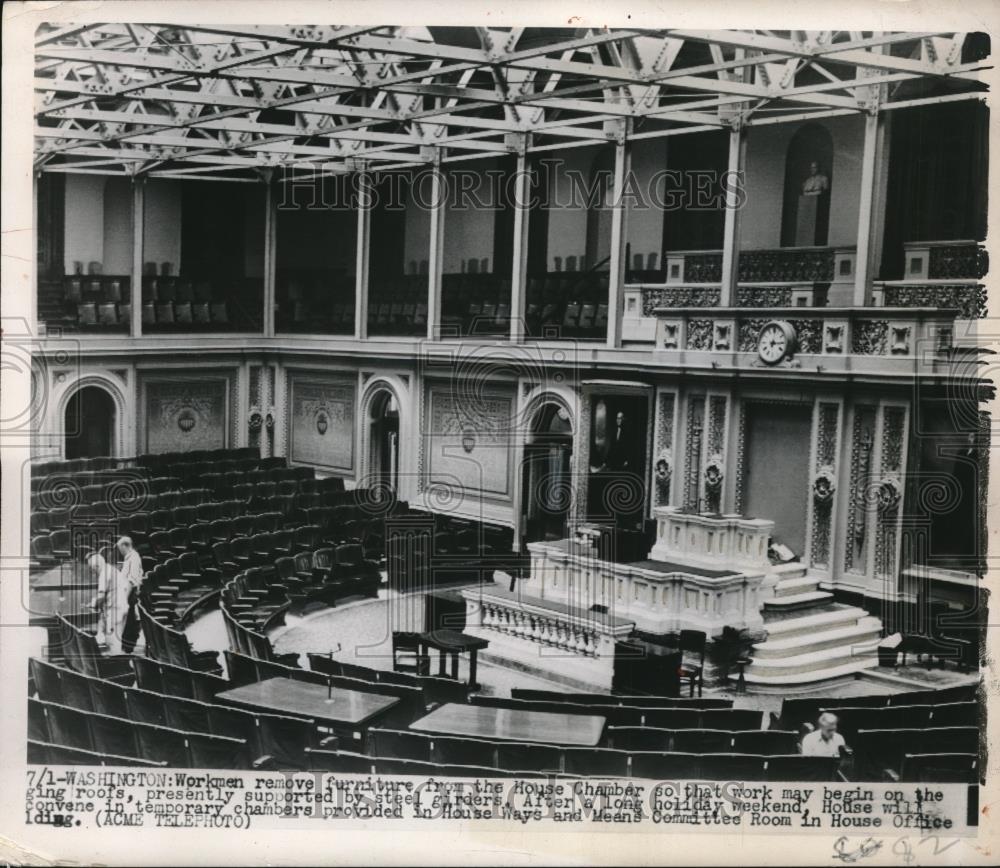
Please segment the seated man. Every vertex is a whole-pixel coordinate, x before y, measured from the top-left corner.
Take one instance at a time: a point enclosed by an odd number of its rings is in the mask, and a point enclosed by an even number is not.
[[[833,713],[825,712],[818,719],[818,729],[814,729],[804,736],[801,743],[801,753],[805,756],[828,757],[839,757],[848,752],[845,740],[837,731],[838,718]]]

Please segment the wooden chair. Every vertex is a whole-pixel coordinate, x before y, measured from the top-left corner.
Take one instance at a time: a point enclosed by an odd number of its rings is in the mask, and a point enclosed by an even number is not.
[[[394,631],[392,638],[393,670],[399,672],[412,672],[418,675],[430,675],[430,656],[422,652],[419,634],[407,632]]]
[[[678,647],[682,652],[686,651],[698,655],[698,665],[682,663],[679,671],[680,685],[682,689],[686,683],[689,687],[689,695],[693,697],[696,686],[699,698],[702,696],[703,686],[703,676],[705,649],[707,637],[704,631],[682,630],[679,638]]]

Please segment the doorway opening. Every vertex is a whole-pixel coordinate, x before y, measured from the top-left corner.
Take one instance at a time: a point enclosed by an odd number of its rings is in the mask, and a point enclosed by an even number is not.
[[[105,389],[95,386],[87,386],[78,390],[70,399],[66,406],[64,422],[66,459],[113,456],[114,433],[117,420],[117,409],[114,399]]]
[[[372,480],[377,491],[396,495],[398,488],[399,427],[399,406],[392,392],[387,390],[379,393],[371,403],[370,416],[371,425],[370,462]]]
[[[747,404],[745,420],[744,514],[750,517],[774,520],[773,540],[784,544],[800,557],[804,554],[806,537],[807,493],[809,489],[809,464],[812,411],[811,405],[762,403]]]
[[[573,432],[569,414],[565,408],[555,403],[547,403],[538,410],[533,420],[530,435],[525,445],[522,469],[522,524],[525,542],[563,539],[566,535],[567,516],[572,502],[573,483],[571,473],[571,462],[573,446]]]

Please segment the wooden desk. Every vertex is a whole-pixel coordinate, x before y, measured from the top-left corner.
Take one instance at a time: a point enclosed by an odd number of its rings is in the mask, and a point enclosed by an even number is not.
[[[478,651],[489,646],[488,640],[453,630],[443,629],[418,634],[421,645],[421,655],[426,654],[428,649],[439,650],[439,676],[446,676],[445,659],[447,654],[451,654],[451,677],[457,680],[459,673],[459,656],[463,653],[469,653],[469,686],[476,689],[477,659]]]
[[[328,687],[281,677],[275,677],[216,694],[216,701],[240,706],[255,710],[314,718],[318,723],[344,727],[357,727],[365,725],[374,718],[389,710],[400,701],[396,697],[333,687],[328,698]]]
[[[410,725],[410,730],[495,740],[524,741],[576,746],[595,746],[600,741],[606,721],[605,716],[550,713],[451,703],[442,706]]]

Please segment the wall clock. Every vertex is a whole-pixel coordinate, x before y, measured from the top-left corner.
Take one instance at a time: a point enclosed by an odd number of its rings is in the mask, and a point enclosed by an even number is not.
[[[769,365],[774,365],[790,358],[794,353],[796,346],[796,333],[794,327],[786,321],[780,320],[773,320],[765,324],[761,329],[758,339],[758,355],[762,362]]]

